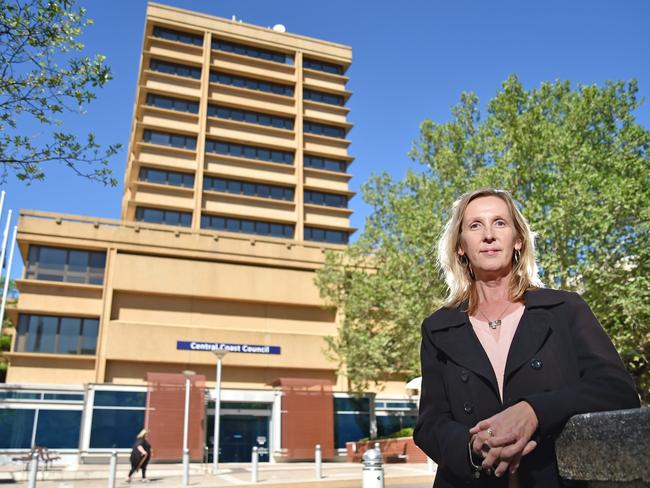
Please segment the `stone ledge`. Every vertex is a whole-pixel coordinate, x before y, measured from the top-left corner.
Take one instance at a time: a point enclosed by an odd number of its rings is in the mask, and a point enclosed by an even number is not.
[[[598,488],[628,487],[643,488],[650,487],[650,406],[645,408],[583,414],[572,417],[567,423],[556,443],[557,460],[561,477],[570,480],[583,480],[589,482],[589,487]]]

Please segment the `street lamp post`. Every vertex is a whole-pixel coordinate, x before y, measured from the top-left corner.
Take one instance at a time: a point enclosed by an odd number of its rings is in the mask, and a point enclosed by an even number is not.
[[[219,454],[220,442],[219,444],[220,428],[220,412],[221,390],[221,382],[222,360],[227,353],[227,350],[217,350],[212,352],[217,357],[216,374],[215,397],[214,437],[213,444],[213,473],[216,474],[218,470]]]
[[[182,484],[185,486],[189,485],[189,451],[188,447],[189,421],[190,393],[191,379],[195,374],[195,371],[186,370],[182,372],[185,377],[185,399],[184,414],[183,437],[183,453],[182,457],[183,467],[183,471]]]

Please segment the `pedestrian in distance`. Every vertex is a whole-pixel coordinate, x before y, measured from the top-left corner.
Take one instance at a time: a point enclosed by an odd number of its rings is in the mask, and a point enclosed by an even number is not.
[[[146,483],[150,481],[146,477],[146,470],[151,457],[152,449],[151,445],[148,440],[149,431],[143,428],[137,436],[135,442],[133,445],[130,457],[131,468],[128,475],[126,482],[130,484],[132,476],[136,471],[141,470],[142,475],[142,479],[141,481]]]
[[[414,433],[415,443],[439,465],[433,488],[481,487],[508,488],[558,488],[564,486],[559,476],[554,443],[570,417],[581,413],[636,408],[641,404],[634,385],[611,341],[584,300],[576,293],[545,288],[539,279],[534,251],[534,234],[509,193],[493,188],[466,193],[454,205],[438,246],[438,262],[450,290],[445,305],[422,322],[421,362],[422,380],[419,414]]]

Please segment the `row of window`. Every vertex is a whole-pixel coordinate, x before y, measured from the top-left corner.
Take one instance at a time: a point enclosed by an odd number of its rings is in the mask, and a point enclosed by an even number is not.
[[[303,67],[306,68],[334,74],[342,75],[344,72],[344,68],[340,65],[335,64],[313,59],[307,58],[303,58]]]
[[[181,64],[164,61],[156,59],[151,59],[150,64],[150,70],[182,77],[186,77],[199,80],[201,77],[201,68],[199,67],[189,66]]]
[[[268,222],[218,216],[210,215],[202,215],[201,220],[201,227],[207,229],[222,230],[232,232],[237,232],[277,237],[292,238],[294,231],[294,226],[289,224],[272,223]]]
[[[259,183],[231,180],[215,177],[205,176],[203,189],[208,190],[283,200],[294,201],[294,188]],[[139,179],[146,182],[186,187],[194,187],[194,178],[193,174],[142,167],[139,173]],[[304,195],[306,203],[346,208],[348,200],[346,196],[315,191],[305,190]],[[174,220],[176,216],[172,214],[170,218]]]
[[[344,195],[325,193],[316,191],[308,190],[304,190],[304,197],[305,203],[335,207],[343,208],[347,208],[348,198]]]
[[[139,180],[153,183],[184,187],[193,188],[194,184],[194,174],[162,170],[146,167],[140,167]]]
[[[345,100],[344,96],[332,94],[309,89],[303,89],[303,98],[307,100],[334,105],[342,106],[345,104]]]
[[[21,314],[18,323],[16,345],[15,350],[19,352],[33,352],[63,354],[72,354],[95,355],[96,347],[99,320],[87,318],[31,315]]]
[[[220,118],[246,122],[254,124],[269,126],[284,129],[292,130],[294,127],[294,121],[290,118],[236,109],[221,106],[209,105],[208,108],[208,116],[214,116]]]
[[[199,46],[203,46],[203,35],[184,32],[158,26],[154,26],[153,31],[153,36],[164,39]]]
[[[210,82],[233,86],[253,90],[276,94],[285,96],[292,97],[294,93],[294,88],[291,86],[239,76],[232,75],[210,71]]]
[[[304,132],[338,138],[344,138],[346,134],[347,130],[343,128],[309,121],[304,121],[303,126]]]
[[[303,162],[304,166],[313,168],[345,173],[347,170],[347,162],[343,161],[307,155],[305,153]]]
[[[105,252],[97,252],[32,245],[29,249],[26,270],[26,278],[31,279],[99,285],[103,284],[103,280],[106,257]]]
[[[174,98],[156,94],[150,93],[147,95],[146,104],[148,105],[166,109],[197,114],[199,110],[199,106],[198,102]]]
[[[312,241],[324,242],[336,244],[347,244],[349,236],[347,232],[342,231],[310,227],[305,227],[304,232],[304,239]]]
[[[258,160],[291,165],[294,160],[294,154],[290,152],[269,149],[260,147],[210,140],[206,140],[206,152]]]
[[[294,192],[293,188],[264,184],[260,183],[246,182],[206,176],[204,179],[204,190],[210,190],[238,194],[243,194],[249,196],[253,196],[276,199],[280,200],[293,201],[294,196]]]
[[[212,42],[212,49],[219,50],[256,58],[263,59],[285,64],[294,64],[293,55],[231,42],[215,38]],[[153,36],[160,38],[199,46],[203,46],[203,36],[199,34],[194,34],[161,27],[155,26],[153,30]],[[304,58],[303,63],[305,68],[336,74],[340,75],[344,73],[344,68],[339,65],[318,60]]]
[[[293,64],[293,56],[289,54],[258,48],[219,39],[214,39],[212,42],[212,49],[233,53],[250,57],[272,61],[284,64]]]
[[[185,149],[194,150],[196,149],[196,137],[189,136],[146,129],[143,133],[143,141],[149,143],[168,146]]]
[[[138,207],[136,210],[136,220],[151,223],[178,226],[189,227],[191,226],[192,214],[191,212],[183,212],[153,208],[143,207]]]

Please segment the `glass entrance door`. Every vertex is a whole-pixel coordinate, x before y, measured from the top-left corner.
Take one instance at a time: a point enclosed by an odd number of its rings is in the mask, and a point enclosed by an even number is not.
[[[222,402],[220,429],[220,451],[219,462],[251,462],[252,447],[256,446],[262,448],[259,457],[259,462],[269,462],[269,456],[270,438],[269,434],[271,418],[271,404],[250,402]],[[206,444],[208,448],[208,462],[212,462],[214,423],[214,402],[209,402],[207,416],[207,435]]]

